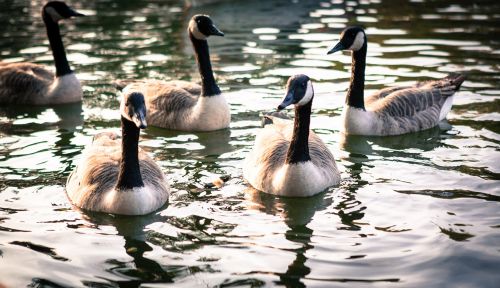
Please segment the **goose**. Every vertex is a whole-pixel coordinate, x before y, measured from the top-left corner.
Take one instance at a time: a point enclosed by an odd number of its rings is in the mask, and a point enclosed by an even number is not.
[[[333,156],[327,147],[315,133],[309,129],[312,103],[314,95],[312,82],[307,75],[296,75],[288,78],[286,95],[282,103],[278,107],[279,111],[290,105],[295,104],[295,117],[294,122],[277,117],[266,116],[272,120],[272,124],[266,125],[257,135],[253,148],[244,161],[243,176],[254,188],[267,193],[281,196],[300,197],[312,196],[321,192],[331,186],[337,185],[340,181],[340,175]]]
[[[155,211],[162,207],[168,200],[169,194],[169,185],[165,176],[159,166],[142,150],[138,146],[140,129],[147,128],[145,98],[140,92],[130,91],[123,94],[120,107],[122,136],[121,142],[117,134],[112,132],[102,132],[94,136],[92,143],[83,151],[80,162],[69,176],[66,185],[66,191],[69,199],[76,206],[85,210],[125,215],[144,215]]]
[[[0,104],[12,104],[43,105],[60,104],[80,102],[82,99],[82,89],[79,81],[69,66],[62,40],[58,23],[60,20],[74,17],[85,16],[67,6],[64,2],[56,1],[50,1],[42,9],[42,18],[45,24],[48,38],[54,59],[56,70],[55,74],[43,66],[28,62],[12,63],[0,62]]]
[[[452,106],[453,96],[465,79],[464,75],[456,74],[451,74],[444,78],[438,80],[424,81],[408,86],[389,87],[375,92],[364,100],[364,83],[367,47],[367,38],[364,30],[360,26],[347,27],[341,34],[339,42],[330,50],[328,54],[343,50],[350,50],[352,54],[352,68],[350,84],[346,99],[346,104],[342,112],[343,124],[342,130],[345,134],[379,136],[403,134],[431,128],[437,125],[441,120],[445,119]]]
[[[208,15],[194,15],[189,23],[188,30],[189,36],[195,51],[196,59],[202,80],[202,85],[185,81],[168,81],[150,80],[133,82],[124,88],[144,93],[148,112],[148,124],[155,126],[174,130],[189,131],[212,131],[227,128],[231,119],[229,107],[216,82],[212,71],[207,40],[210,35],[224,36],[224,33],[219,30]]]

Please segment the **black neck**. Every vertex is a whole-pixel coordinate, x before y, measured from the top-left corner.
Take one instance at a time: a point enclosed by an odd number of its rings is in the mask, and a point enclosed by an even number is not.
[[[141,176],[138,155],[138,145],[140,129],[132,122],[121,116],[122,130],[122,154],[119,171],[118,181],[116,186],[118,190],[130,189],[136,187],[143,187],[144,184]]]
[[[45,24],[50,45],[54,59],[56,68],[56,76],[61,76],[66,75],[72,73],[72,70],[71,70],[67,60],[65,51],[61,37],[58,23],[54,22],[50,16],[43,12],[42,16]]]
[[[286,159],[285,163],[289,164],[293,164],[301,162],[305,162],[311,160],[309,153],[309,145],[308,147],[309,133],[310,119],[312,103],[312,99],[308,103],[302,106],[296,106],[295,111],[294,130],[289,148],[287,152]]]
[[[364,110],[364,82],[366,62],[367,44],[365,37],[365,42],[361,49],[357,51],[352,51],[352,72],[350,82],[350,86],[348,91],[346,100],[346,104],[352,107],[359,108]]]
[[[189,35],[192,42],[194,48],[199,71],[202,79],[202,89],[201,96],[213,96],[221,94],[221,92],[215,80],[212,69],[209,52],[208,44],[206,40],[200,40],[195,38],[190,31]]]

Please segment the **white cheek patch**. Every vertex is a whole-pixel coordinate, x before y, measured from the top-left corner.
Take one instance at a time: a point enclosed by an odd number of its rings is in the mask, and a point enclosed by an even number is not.
[[[306,104],[310,102],[314,94],[313,88],[312,86],[312,82],[310,79],[307,83],[307,88],[304,97],[295,105],[300,106],[301,106]]]
[[[196,21],[192,20],[189,22],[189,26],[188,29],[195,38],[199,40],[205,40],[208,38],[204,34],[199,31]]]
[[[363,47],[365,40],[364,33],[362,32],[358,32],[353,43],[348,49],[349,50],[353,51],[357,51],[361,49]]]
[[[48,7],[46,8],[45,9],[46,13],[48,13],[54,22],[58,22],[60,20],[64,18],[52,7]]]

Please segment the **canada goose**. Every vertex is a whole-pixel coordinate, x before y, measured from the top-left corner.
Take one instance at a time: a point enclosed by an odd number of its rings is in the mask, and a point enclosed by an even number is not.
[[[342,33],[339,41],[327,54],[342,50],[352,50],[352,70],[350,86],[346,98],[346,105],[343,110],[343,129],[345,134],[381,136],[388,135],[397,135],[426,129],[436,126],[441,120],[445,119],[447,114],[451,109],[454,94],[465,79],[463,75],[453,74],[442,79],[420,82],[412,86],[390,87],[377,91],[365,100],[364,95],[364,82],[367,47],[367,38],[363,29],[357,26],[346,28]]]
[[[314,94],[311,79],[305,75],[296,75],[288,78],[286,95],[282,103],[278,107],[279,111],[290,105],[295,103],[295,117],[294,122],[276,117],[268,116],[273,123],[264,127],[257,136],[252,150],[245,159],[243,170],[244,178],[255,188],[267,193],[284,196],[307,197],[323,191],[328,187],[338,184],[340,180],[340,175],[333,156],[327,147],[315,133],[309,129],[312,102]]]
[[[85,149],[79,164],[70,175],[66,184],[66,190],[69,198],[74,205],[83,209],[92,211],[128,215],[143,215],[155,211],[165,204],[169,196],[169,186],[166,178],[158,165],[143,151],[138,146],[140,129],[146,128],[146,108],[143,94],[136,92],[124,93],[120,107],[121,115],[122,138],[120,142],[116,133],[104,132],[95,135],[92,144]]]
[[[155,126],[176,130],[189,131],[212,131],[227,128],[230,122],[230,112],[229,107],[216,82],[212,70],[207,39],[211,35],[224,36],[207,15],[194,15],[189,23],[188,32],[193,45],[199,70],[202,80],[202,85],[183,81],[169,81],[150,80],[134,82],[124,88],[142,92],[145,96],[148,110],[148,124]]]
[[[84,15],[77,12],[67,6],[64,2],[54,1],[46,3],[42,10],[42,17],[46,27],[47,34],[54,59],[56,70],[55,75],[43,66],[27,62],[13,63],[0,62],[0,104],[17,104],[44,105],[70,103],[79,102],[82,100],[82,91],[80,83],[71,69],[68,63],[64,47],[62,41],[58,24],[60,20]]]

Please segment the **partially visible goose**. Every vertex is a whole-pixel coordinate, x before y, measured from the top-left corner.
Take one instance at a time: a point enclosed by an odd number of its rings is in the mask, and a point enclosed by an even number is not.
[[[95,135],[92,144],[84,150],[80,163],[70,175],[66,184],[66,190],[70,200],[76,206],[86,210],[127,215],[144,215],[157,210],[165,204],[169,196],[169,186],[167,180],[159,166],[143,151],[138,146],[140,129],[146,128],[146,109],[143,94],[135,92],[124,94],[120,107],[121,115],[122,137],[120,142],[117,134],[110,132],[103,132]]]
[[[341,34],[339,42],[327,54],[342,50],[352,50],[352,72],[350,86],[347,94],[346,103],[343,112],[343,132],[347,134],[380,136],[389,135],[397,135],[426,129],[436,126],[441,120],[445,119],[447,114],[451,109],[454,94],[458,90],[465,79],[463,75],[457,74],[452,74],[442,79],[420,82],[410,86],[391,87],[377,91],[365,100],[364,95],[364,83],[367,47],[367,38],[363,29],[357,26],[346,28]]]
[[[245,159],[243,170],[244,178],[255,188],[267,193],[283,196],[305,197],[314,195],[323,191],[327,188],[340,183],[340,175],[333,156],[327,147],[315,133],[309,129],[312,103],[314,94],[311,79],[305,75],[295,75],[288,79],[286,96],[277,109],[281,110],[290,105],[295,104],[295,117],[294,122],[270,116],[273,123],[264,127],[257,136],[252,150]]]
[[[27,62],[15,63],[10,63],[0,62],[0,104],[13,104],[44,105],[70,103],[79,102],[82,100],[82,91],[80,83],[71,69],[68,63],[58,24],[60,20],[84,15],[77,12],[70,8],[64,2],[52,1],[43,6],[42,13],[42,17],[46,27],[47,34],[54,59],[56,70],[55,75],[43,66]]]
[[[148,112],[148,124],[155,126],[176,130],[189,131],[212,131],[227,128],[230,122],[230,112],[229,107],[216,82],[213,74],[210,59],[207,38],[212,35],[223,36],[225,35],[215,26],[208,15],[194,15],[189,23],[188,32],[193,45],[199,70],[202,80],[202,85],[184,81],[167,81],[152,80],[140,81],[129,84],[124,90],[139,91],[145,95]]]

